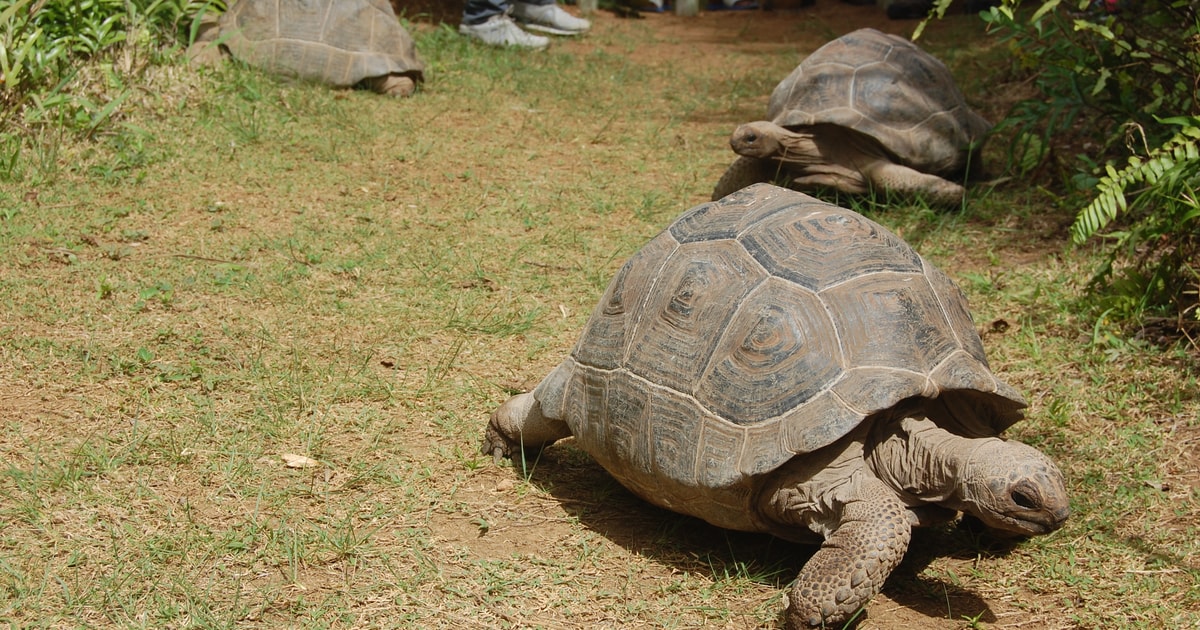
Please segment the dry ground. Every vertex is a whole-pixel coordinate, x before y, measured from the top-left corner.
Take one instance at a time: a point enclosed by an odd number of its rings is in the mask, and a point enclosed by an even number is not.
[[[731,156],[723,142],[735,123],[761,117],[769,90],[802,56],[838,34],[864,25],[905,34],[915,23],[890,21],[878,10],[823,0],[804,12],[745,12],[624,20],[600,13],[591,35],[536,56],[476,49],[431,22],[414,25],[431,68],[424,91],[408,102],[271,83],[246,70],[200,75],[180,66],[163,71],[125,136],[49,156],[63,166],[59,178],[5,184],[0,290],[0,619],[18,627],[82,627],[777,628],[781,592],[814,549],[760,536],[727,532],[650,507],[632,497],[569,443],[549,448],[536,463],[496,466],[475,452],[486,415],[510,393],[533,386],[568,350],[615,267],[678,212],[704,200]],[[1064,216],[1037,190],[1007,190],[987,209],[962,217],[904,208],[878,215],[965,285],[997,371],[1030,397],[1032,418],[1015,432],[1060,460],[1077,497],[1072,524],[1052,537],[1011,545],[962,526],[922,532],[859,628],[1022,628],[1181,627],[1197,622],[1198,422],[1194,375],[1171,358],[1151,351],[1089,345],[1093,335],[1063,306],[1086,276],[1086,264],[1065,253]],[[989,89],[978,22],[959,17],[930,27],[927,44],[953,65],[972,99],[993,121],[1021,86]],[[283,454],[313,458],[314,467],[287,467]]]

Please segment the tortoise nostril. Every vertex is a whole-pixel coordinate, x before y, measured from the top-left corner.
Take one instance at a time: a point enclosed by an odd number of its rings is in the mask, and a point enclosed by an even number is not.
[[[1039,505],[1035,498],[1019,490],[1012,492],[1012,499],[1015,504],[1025,509],[1037,509]]]

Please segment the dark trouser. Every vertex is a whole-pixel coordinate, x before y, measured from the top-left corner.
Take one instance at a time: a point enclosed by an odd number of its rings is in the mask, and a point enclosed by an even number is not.
[[[486,21],[496,15],[504,13],[511,6],[511,0],[468,0],[465,2],[462,23],[471,25],[478,24]],[[556,0],[520,0],[528,4],[539,5],[546,5],[553,4]]]

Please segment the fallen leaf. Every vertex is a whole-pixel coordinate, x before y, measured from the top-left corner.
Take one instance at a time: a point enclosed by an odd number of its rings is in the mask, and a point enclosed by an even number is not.
[[[318,465],[318,461],[302,455],[292,454],[283,454],[282,458],[286,466],[290,468],[304,468],[313,467]]]

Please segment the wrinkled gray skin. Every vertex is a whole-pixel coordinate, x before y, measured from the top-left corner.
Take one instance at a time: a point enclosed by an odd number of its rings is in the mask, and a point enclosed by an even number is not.
[[[829,188],[852,194],[866,194],[873,190],[886,190],[907,197],[919,197],[936,206],[953,206],[961,202],[965,194],[964,187],[952,181],[896,163],[876,141],[850,129],[834,125],[816,125],[793,131],[768,121],[757,121],[740,125],[731,136],[730,145],[734,152],[742,156],[731,165],[714,190],[714,199],[754,183],[774,179],[774,173],[766,172],[773,168],[783,168],[789,170],[792,185],[801,190]]]
[[[1056,530],[1069,518],[1069,503],[1063,475],[1052,461],[1031,446],[998,438],[964,438],[940,428],[932,421],[914,414],[868,422],[826,450],[830,458],[796,458],[767,477],[757,500],[758,513],[769,525],[768,532],[790,540],[823,539],[821,549],[804,565],[789,595],[788,626],[794,628],[827,626],[844,622],[880,591],[887,576],[899,564],[910,542],[911,528],[948,522],[959,510],[974,515],[991,528],[1019,535],[1040,535]],[[512,398],[492,413],[482,449],[500,459],[525,448],[537,449],[572,434],[563,420],[545,417],[532,392]]]

